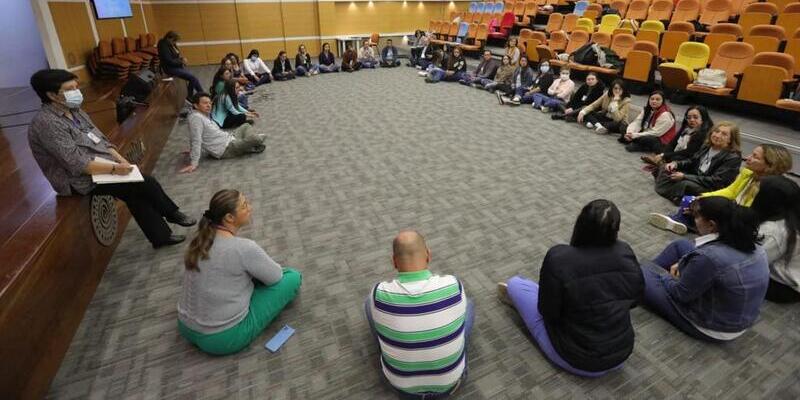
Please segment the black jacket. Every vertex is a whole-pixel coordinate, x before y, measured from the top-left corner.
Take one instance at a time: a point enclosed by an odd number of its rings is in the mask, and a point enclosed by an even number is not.
[[[168,40],[163,38],[158,41],[157,46],[159,56],[160,64],[163,66],[171,68],[180,68],[184,66],[183,61],[181,58],[180,54],[177,50],[177,47],[172,45],[172,43]]]
[[[281,62],[279,57],[274,60],[272,74],[281,74],[293,71],[291,64],[287,56],[285,62]]]
[[[711,160],[710,166],[705,173],[699,171],[700,163],[709,150],[709,146],[704,146],[690,158],[676,162],[678,170],[684,173],[684,179],[694,182],[711,190],[720,189],[727,186],[733,182],[738,174],[742,160],[740,152],[723,150],[714,156]]]
[[[521,87],[526,88],[531,87],[533,80],[533,70],[529,67],[524,67],[518,66],[515,70],[512,75],[511,86],[515,88],[517,76],[521,74],[520,83],[521,81]]]
[[[567,245],[556,245],[547,252],[540,272],[538,308],[544,320],[550,340],[558,354],[572,366],[579,369],[592,372],[607,370],[624,362],[632,352],[634,344],[634,332],[630,319],[630,310],[642,299],[644,291],[644,279],[634,252],[627,243],[618,240],[612,247],[577,248]]]
[[[686,130],[681,130],[666,147],[663,153],[663,160],[667,162],[683,160],[689,158],[700,150],[709,132],[701,130],[693,133],[686,148],[675,152],[674,150],[679,138],[687,134]]]
[[[327,66],[335,64],[335,57],[333,53],[328,51],[327,55],[325,52],[321,52],[319,56],[319,61],[320,65],[325,65]]]
[[[533,81],[531,88],[539,88],[542,93],[546,94],[549,88],[555,80],[555,75],[550,71],[543,73],[539,72]]]
[[[312,66],[310,54],[306,53],[305,57],[302,57],[300,53],[298,53],[295,58],[295,67],[302,66],[306,68],[307,69],[311,69]]]
[[[493,79],[499,66],[499,62],[493,58],[486,60],[481,60],[481,61],[476,68],[475,72],[475,76],[480,78]]]
[[[585,84],[581,85],[575,93],[571,97],[569,102],[567,103],[566,108],[571,108],[574,110],[578,110],[592,103],[603,95],[605,88],[604,84],[598,80],[598,81],[592,88]]]

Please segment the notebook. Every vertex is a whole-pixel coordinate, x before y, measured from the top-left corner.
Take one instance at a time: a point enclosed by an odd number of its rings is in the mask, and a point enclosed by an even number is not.
[[[92,175],[92,179],[94,183],[99,184],[131,183],[132,182],[143,182],[144,178],[137,165],[132,165],[133,169],[128,175],[122,175],[102,174]],[[93,161],[101,163],[113,163],[115,162],[99,157],[95,157]]]

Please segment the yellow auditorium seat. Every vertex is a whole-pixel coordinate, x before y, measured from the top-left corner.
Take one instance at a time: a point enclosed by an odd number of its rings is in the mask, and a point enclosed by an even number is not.
[[[681,44],[674,62],[661,63],[657,68],[661,74],[661,82],[663,87],[673,89],[685,89],[687,85],[695,80],[698,70],[706,67],[708,63],[710,51],[709,47],[705,43],[691,42],[686,42]]]
[[[674,11],[670,20],[672,22],[689,22],[698,20],[700,12],[700,0],[680,0],[675,7]]]
[[[601,19],[600,25],[598,27],[597,31],[602,33],[613,34],[614,29],[616,29],[621,19],[619,15],[610,14],[608,15],[604,15]]]
[[[578,29],[583,30],[588,33],[593,33],[595,29],[593,20],[588,18],[579,18],[577,22],[576,21],[576,25],[575,29],[577,30]]]
[[[767,52],[775,52],[779,50],[780,44],[787,38],[783,27],[775,25],[756,25],[751,28],[742,41],[752,44],[755,49],[756,53]]]
[[[658,47],[655,43],[648,41],[637,41],[634,45],[632,50],[628,52],[626,62],[623,71],[623,79],[641,83],[649,83],[651,80],[658,53]]]
[[[743,72],[737,96],[738,100],[746,101],[770,106],[774,106],[784,91],[785,85],[794,82],[792,78],[794,67],[794,59],[786,54],[774,52],[767,52],[757,54],[750,65]]]
[[[682,43],[690,41],[690,37],[694,32],[694,24],[687,22],[674,22],[670,24],[668,31],[664,32],[661,39],[659,57],[661,60],[668,61],[672,61],[676,58],[679,48]]]
[[[710,64],[710,68],[724,70],[727,76],[726,85],[721,88],[714,88],[707,86],[692,83],[687,86],[687,90],[695,92],[718,96],[729,96],[736,88],[738,81],[738,75],[742,73],[753,61],[755,54],[753,46],[747,43],[739,42],[726,42],[721,45],[718,50],[716,55]]]

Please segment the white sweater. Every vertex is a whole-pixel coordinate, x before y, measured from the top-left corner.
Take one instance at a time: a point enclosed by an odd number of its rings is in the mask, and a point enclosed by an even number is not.
[[[777,221],[767,221],[761,224],[759,228],[759,234],[764,236],[762,245],[768,257],[770,272],[770,278],[778,282],[791,287],[796,291],[800,292],[800,241],[796,244],[793,256],[788,264],[781,258],[787,250],[786,248],[788,235],[784,220]]]

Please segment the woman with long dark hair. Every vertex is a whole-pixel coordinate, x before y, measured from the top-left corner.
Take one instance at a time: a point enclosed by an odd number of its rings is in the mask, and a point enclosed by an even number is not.
[[[672,141],[676,134],[675,117],[667,103],[663,91],[655,91],[650,94],[647,104],[634,120],[627,128],[625,133],[620,136],[619,142],[625,144],[626,151],[635,152],[640,152],[661,153],[665,146]]]
[[[632,352],[634,343],[634,332],[630,319],[630,310],[643,295],[644,282],[635,254],[628,244],[617,239],[622,216],[613,202],[600,199],[591,202],[583,208],[575,224],[570,244],[560,244],[549,249],[543,260],[538,284],[517,275],[498,286],[498,294],[502,301],[516,308],[542,352],[552,363],[569,372],[583,377],[598,377],[620,368]]]
[[[728,342],[740,336],[755,323],[768,286],[769,272],[767,256],[763,249],[757,245],[758,233],[757,219],[752,211],[722,197],[702,197],[692,204],[693,217],[700,236],[694,240],[678,240],[671,243],[650,263],[643,264],[642,269],[645,279],[645,305],[687,334],[698,339],[714,342]]]
[[[577,116],[577,122],[582,124],[600,134],[624,132],[627,128],[629,120],[630,94],[626,88],[623,80],[619,79],[615,79],[612,83],[610,89],[602,96],[582,109]]]
[[[232,80],[224,81],[223,91],[215,96],[212,112],[212,118],[218,125],[224,129],[235,128],[245,123],[252,123],[254,118],[258,117],[257,113],[249,111],[241,106],[238,101],[237,83]]]
[[[658,169],[655,179],[655,191],[678,206],[685,195],[695,196],[707,192],[723,188],[733,182],[738,173],[741,162],[739,127],[734,123],[727,121],[723,121],[712,128],[702,148],[691,157],[683,160],[669,162]]]
[[[330,51],[330,44],[326,42],[323,44],[322,49],[318,57],[319,65],[319,71],[322,73],[338,72],[339,68],[335,62],[335,58],[334,54]]]
[[[759,233],[762,245],[767,255],[770,271],[770,280],[766,295],[767,300],[780,303],[800,302],[800,248],[797,244],[798,235],[800,235],[800,187],[793,181],[783,176],[769,176],[762,179],[759,192],[752,203],[751,208],[755,213],[759,224]]]
[[[177,77],[187,81],[187,100],[191,99],[195,92],[202,92],[204,91],[197,77],[195,76],[186,68],[188,61],[181,53],[177,44],[180,39],[180,35],[174,31],[168,31],[163,38],[158,41],[157,48],[161,65],[163,69],[168,75]]]
[[[184,260],[185,268],[182,294],[178,304],[179,331],[182,336],[205,352],[216,355],[232,354],[246,348],[297,295],[302,279],[300,272],[290,268],[283,268],[268,256],[264,250],[254,241],[237,236],[240,229],[250,223],[251,207],[244,195],[237,191],[226,189],[214,194],[200,222],[197,234],[187,249]]]
[[[641,156],[643,162],[656,166],[675,161],[683,160],[692,157],[703,145],[710,131],[714,124],[706,108],[700,105],[693,105],[686,109],[681,125],[672,141],[666,145],[661,153],[655,154],[648,154]]]

